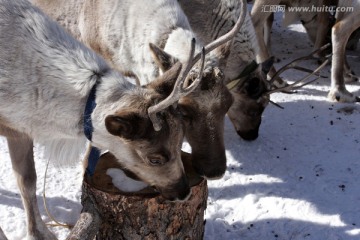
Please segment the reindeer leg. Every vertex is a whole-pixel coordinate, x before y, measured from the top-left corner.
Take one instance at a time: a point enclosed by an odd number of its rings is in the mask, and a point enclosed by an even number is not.
[[[47,228],[40,215],[37,203],[36,194],[36,182],[37,178],[36,173],[33,152],[33,141],[23,134],[15,133],[12,137],[7,137],[8,146],[12,163],[12,167],[17,180],[23,203],[27,216],[27,223],[28,227],[27,232],[27,238],[33,240],[33,239],[40,240],[52,240],[56,238]]]
[[[320,48],[327,43],[326,41],[327,37],[328,29],[329,31],[331,27],[328,18],[328,13],[326,12],[319,12],[318,15],[317,19],[318,29],[313,49],[315,50]],[[325,59],[325,57],[327,49],[323,51],[316,54],[315,57],[318,57],[320,62],[323,62]]]
[[[267,19],[264,25],[264,40],[268,50],[270,56],[274,56],[273,51],[272,53],[271,40],[271,31],[274,20],[274,13],[271,13]],[[277,57],[275,57],[275,62],[280,62],[280,59]]]
[[[332,61],[331,82],[331,86],[328,98],[333,101],[346,102],[353,102],[360,101],[360,99],[349,92],[346,89],[344,78],[344,73],[346,61],[345,52],[346,44],[352,32],[357,29],[358,26],[360,26],[360,17],[352,15],[348,15],[341,19],[337,22],[332,29],[332,40],[333,46],[332,48],[333,52]]]
[[[271,13],[267,11],[267,9],[266,5],[274,5],[279,3],[281,1],[272,1],[272,3],[267,4],[267,1],[255,1],[251,13],[251,17],[258,40],[259,47],[259,51],[257,54],[258,62],[263,62],[269,58],[270,54],[266,45],[264,37],[264,28],[266,20],[270,17]]]
[[[346,83],[356,82],[360,80],[360,78],[357,76],[355,74],[351,69],[349,64],[347,60],[347,57],[345,56],[344,73],[344,79]]]
[[[267,12],[267,5],[276,5],[280,3],[280,0],[276,0],[278,1],[255,1],[251,13],[251,17],[255,30],[258,41],[259,50],[257,54],[257,61],[261,63],[262,62],[266,61],[270,56],[270,52],[269,52],[265,42],[264,35],[264,25],[266,20],[270,17],[271,13],[272,12]],[[279,76],[275,80],[274,85],[279,88],[279,87],[283,87],[287,85],[287,83],[283,81]],[[275,75],[276,71],[274,67],[272,67],[269,72],[268,75],[269,79],[270,79]]]

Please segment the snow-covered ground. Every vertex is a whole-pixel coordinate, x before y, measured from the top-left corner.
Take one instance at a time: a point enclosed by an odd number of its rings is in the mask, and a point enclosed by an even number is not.
[[[227,149],[228,169],[223,179],[209,182],[209,198],[205,216],[206,220],[205,239],[274,240],[355,240],[360,238],[360,104],[340,104],[327,101],[326,97],[331,79],[325,78],[307,86],[297,94],[274,94],[271,99],[285,107],[284,111],[270,104],[265,110],[259,138],[252,142],[243,141],[237,136],[230,122],[226,118],[225,139]],[[80,199],[81,194],[80,189],[82,177],[81,163],[72,167],[59,169],[51,166],[48,173],[46,188],[47,201],[51,212],[59,221],[69,223],[75,222],[81,210]],[[0,168],[0,225],[10,240],[23,239],[26,234],[25,227],[26,221],[20,197],[12,171],[5,139],[0,137],[0,157],[2,166]],[[297,57],[302,56],[312,51],[312,46],[301,25],[295,24],[284,30],[276,21],[273,32],[273,51],[281,60],[277,65],[278,67]],[[42,198],[45,162],[36,150],[37,162],[38,184],[37,193],[41,212],[45,221],[50,221],[44,210]],[[360,74],[360,56],[359,52],[349,52],[349,61],[356,73]],[[288,71],[282,76],[290,82],[299,78],[303,75],[294,71]],[[50,228],[61,239],[65,239],[69,230],[61,227]],[[349,84],[348,89],[360,96],[360,83]],[[314,69],[316,64],[310,61],[304,65]],[[329,76],[330,67],[328,66],[321,73]]]

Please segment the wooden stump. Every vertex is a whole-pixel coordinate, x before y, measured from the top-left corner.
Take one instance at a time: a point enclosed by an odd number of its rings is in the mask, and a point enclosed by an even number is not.
[[[130,193],[121,192],[112,184],[111,177],[106,174],[106,169],[119,167],[113,155],[107,153],[102,156],[99,162],[92,178],[85,177],[83,184],[82,203],[86,212],[89,212],[89,203],[94,209],[90,212],[97,212],[100,219],[100,225],[95,239],[114,239],[118,240],[123,239],[134,240],[141,239],[202,239],[204,232],[204,212],[206,208],[208,193],[207,182],[195,174],[192,169],[189,155],[184,153],[183,161],[192,189],[192,193],[190,197],[187,201],[177,202],[171,202],[166,200],[151,188],[146,188],[138,192]]]

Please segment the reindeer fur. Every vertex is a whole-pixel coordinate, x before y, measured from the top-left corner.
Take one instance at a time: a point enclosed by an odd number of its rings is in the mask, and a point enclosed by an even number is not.
[[[243,81],[247,84],[239,84],[239,86],[230,90],[234,100],[234,102],[227,113],[235,128],[238,134],[246,140],[253,140],[258,137],[259,129],[261,123],[262,113],[269,101],[268,97],[262,95],[267,89],[266,75],[262,70],[262,63],[258,68]],[[200,40],[205,43],[209,43],[226,32],[229,31],[240,13],[238,0],[218,0],[214,1],[194,0],[178,0],[188,18],[192,28]],[[246,66],[256,59],[259,48],[254,28],[249,14],[247,14],[244,24],[236,35],[230,48],[230,52],[224,72],[225,77],[224,82],[226,84],[238,78]]]
[[[338,6],[341,7],[353,7],[353,11],[349,12],[338,12],[336,15],[336,22],[332,29],[331,33],[332,47],[332,54],[331,83],[331,87],[328,96],[329,99],[333,101],[346,102],[359,102],[360,98],[349,92],[346,88],[345,83],[350,81],[359,80],[350,69],[347,63],[345,52],[346,50],[346,46],[351,35],[355,31],[360,27],[360,20],[359,16],[360,12],[360,0],[354,0],[352,1],[339,1]]]
[[[13,169],[16,176],[27,216],[28,228],[28,239],[56,239],[54,235],[48,230],[42,220],[37,206],[36,193],[36,176],[33,152],[33,141],[43,144],[52,161],[77,161],[87,142],[83,132],[83,114],[87,98],[91,89],[97,83],[96,96],[96,107],[91,116],[94,129],[92,139],[92,144],[102,150],[110,150],[124,167],[129,169],[144,181],[155,186],[169,199],[184,199],[190,193],[180,156],[180,148],[183,136],[181,120],[177,109],[171,108],[162,112],[163,128],[158,133],[153,129],[147,113],[148,108],[167,97],[181,69],[181,64],[177,64],[149,85],[141,87],[130,84],[129,78],[109,68],[106,62],[82,44],[77,41],[35,7],[25,0],[10,1],[0,0],[0,134],[7,138]],[[151,159],[163,160],[161,166],[153,166]]]
[[[155,77],[161,75],[163,71],[173,64],[178,61],[182,62],[186,61],[190,46],[191,39],[197,37],[192,30],[186,16],[176,0],[158,0],[154,1],[138,0],[83,1],[79,0],[65,3],[58,0],[47,1],[41,0],[32,0],[35,4],[41,8],[53,18],[59,20],[74,36],[78,30],[80,35],[79,39],[103,56],[109,61],[112,66],[123,71],[131,71],[141,79],[141,84],[147,84]],[[218,178],[224,174],[226,167],[225,149],[223,139],[224,117],[232,102],[232,98],[223,81],[222,71],[225,67],[228,54],[228,46],[223,46],[207,54],[204,74],[204,78],[198,90],[181,99],[179,107],[187,115],[184,119],[186,127],[185,135],[192,148],[193,163],[201,175],[210,178]],[[158,49],[156,56],[149,54],[149,43],[153,43]],[[196,42],[196,52],[199,52],[202,46],[200,41]],[[72,9],[80,9],[78,16],[73,16]],[[198,71],[199,64],[191,70],[195,75]],[[68,19],[64,20],[59,16],[68,15]],[[79,28],[75,32],[74,24]]]
[[[327,34],[331,29],[332,54],[333,52],[332,61],[331,87],[327,98],[332,101],[351,102],[360,101],[359,98],[348,92],[345,86],[345,82],[351,82],[359,80],[351,70],[345,56],[345,49],[351,34],[358,29],[360,25],[356,16],[359,12],[359,0],[352,1],[338,1],[338,7],[353,7],[353,12],[338,12],[335,17],[336,21],[334,26],[330,26],[329,16],[329,12],[318,12],[314,11],[304,12],[285,12],[285,25],[290,24],[297,20],[301,20],[307,32],[309,37],[314,44],[314,49],[320,48],[326,41]],[[260,10],[266,5],[282,5],[294,7],[319,7],[328,6],[332,0],[322,0],[318,1],[312,0],[303,1],[297,0],[279,0],[275,1],[265,0],[256,0],[251,13],[252,17],[259,41],[260,49],[258,59],[266,59],[271,52],[264,42],[269,42],[269,39],[265,41],[262,33],[264,24],[270,13],[265,13]],[[319,57],[324,57],[322,52]],[[275,72],[272,69],[272,74]]]

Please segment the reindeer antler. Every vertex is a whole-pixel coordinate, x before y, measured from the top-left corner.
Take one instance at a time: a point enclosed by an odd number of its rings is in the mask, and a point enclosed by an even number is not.
[[[195,38],[193,38],[191,44],[191,48],[189,57],[187,62],[185,68],[182,68],[174,86],[173,90],[169,96],[165,99],[157,104],[153,106],[149,107],[148,112],[150,118],[153,124],[155,131],[161,130],[161,120],[158,118],[157,113],[165,109],[176,102],[182,97],[187,95],[193,91],[199,84],[202,78],[204,66],[205,58],[205,49],[203,48],[201,52],[201,67],[200,72],[197,78],[187,87],[184,86],[188,85],[184,83],[189,72],[193,66],[197,62],[193,59],[195,48]]]
[[[318,52],[322,51],[330,46],[330,44],[327,44],[322,47],[314,51],[308,55],[295,59],[278,70],[269,82],[272,86],[274,81],[280,74],[289,69],[294,69],[310,73],[310,74],[299,80],[298,80],[291,84],[287,86],[267,91],[266,94],[269,94],[282,91],[289,91],[297,89],[317,80],[317,78],[308,82],[298,85],[300,83],[306,80],[310,77],[317,73],[326,65],[327,65],[330,60],[331,59],[329,59],[331,55],[327,56],[327,58],[319,67],[312,71],[312,70],[298,66],[297,65],[300,61],[312,59],[315,59],[314,54],[318,53]]]
[[[239,31],[245,20],[246,15],[247,11],[247,4],[246,0],[241,0],[241,10],[240,15],[236,23],[232,29],[227,33],[214,41],[205,46],[205,54],[206,54],[225,43],[233,39],[235,36]],[[195,62],[199,60],[201,55],[199,52],[194,58],[194,60]]]
[[[162,110],[163,110],[179,100],[182,97],[187,95],[193,91],[199,84],[203,74],[204,65],[205,59],[205,55],[219,46],[233,39],[240,29],[243,24],[244,23],[247,11],[247,5],[246,0],[241,0],[242,9],[239,17],[236,23],[232,29],[226,34],[217,39],[206,46],[202,48],[201,53],[198,53],[194,58],[195,44],[195,39],[192,39],[190,55],[186,67],[182,69],[176,82],[173,91],[166,99],[154,106],[148,108],[148,113],[150,118],[153,124],[155,131],[159,131],[161,128],[161,121],[156,114]],[[198,76],[189,87],[184,88],[184,82],[187,75],[193,66],[201,58],[201,67],[200,72]]]

